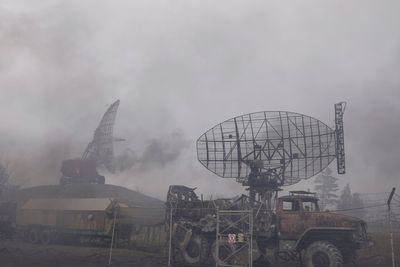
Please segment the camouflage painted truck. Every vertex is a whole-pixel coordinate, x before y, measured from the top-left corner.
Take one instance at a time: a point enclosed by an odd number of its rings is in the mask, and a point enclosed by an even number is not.
[[[356,258],[357,250],[371,245],[367,235],[366,223],[359,219],[334,212],[320,211],[318,204],[318,200],[313,193],[302,191],[292,191],[288,196],[275,197],[275,205],[271,213],[263,209],[256,203],[250,203],[248,197],[244,196],[234,199],[221,199],[204,201],[198,198],[193,189],[183,186],[170,186],[167,198],[167,225],[172,225],[172,241],[175,248],[180,251],[183,259],[188,265],[203,266],[213,258],[214,262],[220,261],[221,253],[230,254],[229,246],[220,247],[218,258],[216,254],[216,217],[217,209],[226,210],[253,209],[254,223],[253,239],[258,247],[259,258],[256,262],[265,261],[263,266],[284,261],[300,261],[305,267],[339,267],[353,264]],[[235,265],[233,261],[229,263]]]

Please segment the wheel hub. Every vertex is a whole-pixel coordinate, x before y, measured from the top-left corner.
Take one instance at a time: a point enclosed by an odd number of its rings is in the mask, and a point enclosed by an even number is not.
[[[188,245],[187,249],[186,250],[189,256],[194,258],[200,256],[200,250],[198,246],[192,242],[191,241]]]
[[[318,267],[329,267],[330,263],[329,258],[325,253],[321,252],[317,252],[312,256],[312,260],[313,266]]]

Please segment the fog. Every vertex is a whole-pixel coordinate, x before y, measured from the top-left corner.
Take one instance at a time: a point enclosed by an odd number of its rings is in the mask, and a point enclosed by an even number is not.
[[[129,148],[138,161],[129,168],[113,175],[104,173],[107,183],[122,185],[162,199],[170,184],[184,184],[198,189],[206,195],[229,195],[241,193],[243,188],[232,180],[216,177],[197,161],[195,142],[201,134],[222,121],[246,113],[264,110],[286,110],[313,116],[332,126],[334,117],[333,103],[347,101],[345,119],[346,175],[339,176],[341,185],[350,183],[354,192],[381,192],[399,184],[398,174],[400,125],[398,119],[400,112],[400,22],[398,1],[201,1],[48,1],[0,1],[0,157],[10,162],[14,173],[13,182],[24,187],[42,184],[58,184],[61,160],[81,156],[107,106],[119,98],[121,103],[115,126],[114,135],[128,140],[116,144],[116,151],[121,154]],[[295,185],[299,189],[313,188],[312,179]]]

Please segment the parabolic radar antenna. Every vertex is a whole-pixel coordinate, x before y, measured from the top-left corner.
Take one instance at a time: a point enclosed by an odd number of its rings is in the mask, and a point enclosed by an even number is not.
[[[99,124],[94,133],[93,140],[89,143],[84,152],[82,156],[82,160],[90,160],[94,161],[98,165],[103,164],[111,173],[115,173],[115,167],[113,163],[114,157],[114,151],[113,147],[114,141],[121,141],[124,139],[115,139],[113,136],[113,131],[120,100],[116,100],[112,105],[111,104],[103,116]]]
[[[225,178],[234,178],[243,185],[249,187],[251,200],[265,200],[271,197],[272,192],[277,191],[280,187],[294,184],[303,179],[307,179],[317,174],[327,167],[333,160],[337,159],[337,170],[339,174],[345,174],[345,164],[343,118],[346,102],[341,102],[335,105],[335,129],[312,117],[292,112],[282,111],[265,111],[247,114],[227,120],[215,126],[202,135],[197,141],[197,152],[198,160],[208,169],[219,176]]]
[[[108,108],[104,114],[98,126],[94,132],[93,139],[87,146],[83,153],[81,158],[70,159],[62,161],[60,184],[63,185],[71,183],[86,183],[105,184],[105,177],[98,174],[97,167],[103,165],[109,172],[114,173],[115,169],[114,151],[113,146],[115,141],[122,141],[125,139],[118,138],[114,138],[113,134],[113,130],[118,109],[120,103],[119,99],[112,104]]]

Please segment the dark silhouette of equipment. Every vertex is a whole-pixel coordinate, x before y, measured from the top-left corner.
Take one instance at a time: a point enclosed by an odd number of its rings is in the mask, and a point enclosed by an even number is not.
[[[120,101],[117,100],[107,109],[94,133],[93,139],[86,148],[81,158],[64,160],[61,168],[62,176],[60,180],[60,184],[63,185],[70,183],[86,183],[105,184],[105,177],[101,175],[97,172],[97,167],[103,165],[109,172],[114,173],[115,169],[114,154],[113,145],[114,141],[122,141],[125,139],[115,139],[113,136],[113,130],[116,116]]]

